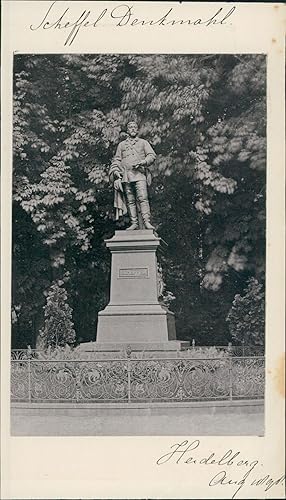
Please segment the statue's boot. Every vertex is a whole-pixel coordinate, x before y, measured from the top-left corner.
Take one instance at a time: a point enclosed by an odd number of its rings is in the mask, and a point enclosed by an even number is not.
[[[126,230],[135,230],[139,228],[138,218],[137,213],[136,200],[133,191],[131,187],[128,183],[125,183],[125,193],[127,204],[129,216],[131,224]]]
[[[147,184],[146,180],[141,180],[136,182],[136,192],[138,201],[140,205],[140,208],[141,214],[145,228],[148,229],[155,230],[154,226],[150,223],[150,207],[148,199]]]
[[[133,222],[128,228],[126,228],[127,231],[131,230],[135,230],[138,229],[139,226],[137,222]]]
[[[149,218],[145,217],[143,217],[144,225],[146,229],[156,230],[155,229],[155,228],[150,222],[150,216]]]
[[[144,200],[144,201],[140,203],[140,208],[143,221],[146,229],[155,230],[155,227],[151,224],[150,219],[150,208],[148,200]]]
[[[125,230],[135,230],[139,228],[139,224],[138,221],[136,205],[135,204],[135,209],[132,205],[132,207],[129,206],[129,214],[131,225]]]

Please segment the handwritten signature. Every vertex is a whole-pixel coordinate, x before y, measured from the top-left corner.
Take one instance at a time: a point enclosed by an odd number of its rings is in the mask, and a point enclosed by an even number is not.
[[[201,456],[197,453],[200,446],[200,440],[198,439],[191,442],[187,440],[175,444],[171,446],[171,451],[163,455],[156,461],[157,465],[162,465],[168,462],[199,465],[202,466],[217,466],[222,469],[217,472],[210,480],[208,484],[210,487],[219,486],[234,486],[235,488],[232,498],[235,498],[239,491],[245,486],[263,486],[266,492],[276,485],[285,483],[285,473],[276,479],[273,478],[268,474],[261,476],[258,471],[260,465],[264,465],[258,460],[251,460],[243,458],[240,451],[235,451],[231,449],[227,450],[222,456],[218,456],[213,452],[206,456]],[[234,476],[237,471],[242,471],[242,475],[238,478]],[[195,453],[191,453],[195,450]]]
[[[156,19],[138,19],[134,11],[134,6],[125,4],[118,5],[111,9],[104,8],[99,14],[94,16],[90,10],[83,10],[76,20],[67,18],[70,13],[70,7],[66,8],[58,14],[56,8],[57,0],[51,4],[38,25],[30,25],[30,30],[34,31],[43,30],[69,30],[68,35],[64,42],[64,46],[71,46],[81,30],[89,28],[96,28],[104,20],[105,24],[112,20],[116,27],[120,27],[129,26],[133,27],[148,26],[159,26],[164,27],[180,25],[197,26],[203,26],[207,27],[217,25],[224,25],[229,23],[230,18],[234,13],[237,7],[222,7],[218,9],[207,18],[183,19],[173,17],[173,7],[169,8],[163,15]]]

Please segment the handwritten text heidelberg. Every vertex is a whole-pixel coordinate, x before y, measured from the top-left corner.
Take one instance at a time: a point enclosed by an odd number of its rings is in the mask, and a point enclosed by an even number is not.
[[[197,439],[192,442],[185,440],[181,443],[177,443],[171,446],[171,451],[163,455],[156,461],[157,465],[161,465],[172,462],[178,464],[192,464],[196,467],[210,467],[213,471],[213,475],[208,484],[209,487],[228,487],[235,488],[231,498],[234,499],[238,493],[244,486],[263,487],[265,492],[275,486],[285,484],[285,473],[281,474],[278,478],[273,478],[268,474],[263,473],[260,468],[264,465],[257,459],[251,460],[247,458],[243,458],[241,452],[230,449],[218,457],[214,450],[205,456],[200,456],[199,448],[201,440]]]

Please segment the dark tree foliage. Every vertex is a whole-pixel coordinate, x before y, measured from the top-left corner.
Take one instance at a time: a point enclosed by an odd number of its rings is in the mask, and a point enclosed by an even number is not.
[[[110,258],[103,241],[112,235],[116,227],[112,215],[113,193],[107,175],[110,162],[128,120],[135,119],[139,121],[141,135],[151,143],[157,154],[150,193],[152,214],[158,233],[169,245],[162,264],[166,286],[176,297],[171,306],[176,315],[178,338],[195,338],[201,344],[225,344],[231,339],[226,320],[235,295],[242,293],[249,278],[255,277],[264,287],[265,238],[265,175],[266,151],[265,56],[259,55],[16,55],[14,62],[14,150],[13,205],[13,347],[35,345],[38,333],[44,322],[43,309],[45,294],[53,280],[68,276],[66,284],[78,341],[95,339],[98,311],[108,303]],[[124,228],[126,221],[122,221],[118,226]]]

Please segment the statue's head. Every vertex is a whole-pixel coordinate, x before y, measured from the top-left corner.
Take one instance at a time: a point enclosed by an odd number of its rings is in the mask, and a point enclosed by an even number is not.
[[[128,135],[132,137],[136,137],[136,136],[138,132],[138,126],[136,122],[134,121],[129,121],[127,125],[127,131]]]

